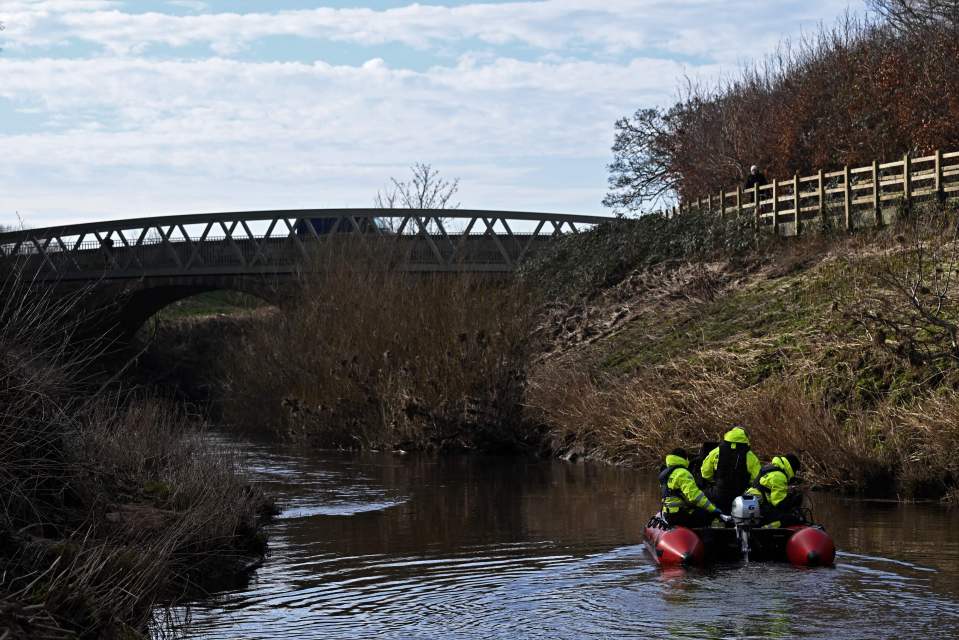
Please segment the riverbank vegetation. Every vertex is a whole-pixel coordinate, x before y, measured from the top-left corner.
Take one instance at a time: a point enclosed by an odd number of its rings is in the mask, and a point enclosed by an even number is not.
[[[349,259],[305,281],[300,302],[283,310],[191,321],[190,336],[207,321],[210,343],[223,339],[225,322],[235,322],[228,349],[202,351],[223,354],[216,374],[219,409],[228,423],[327,448],[407,450],[509,450],[656,468],[665,450],[716,439],[732,422],[746,425],[757,450],[766,457],[788,450],[801,452],[810,485],[903,499],[955,497],[959,468],[949,452],[959,447],[957,319],[956,207],[934,205],[900,212],[895,226],[851,235],[823,230],[801,238],[756,237],[749,224],[696,214],[669,219],[656,216],[618,220],[557,241],[524,267],[515,282],[458,277],[390,274]]]
[[[572,284],[551,294],[554,347],[531,368],[526,405],[550,431],[551,447],[564,456],[581,456],[649,467],[658,465],[663,451],[680,444],[695,448],[704,440],[715,440],[730,423],[745,424],[758,451],[768,455],[790,450],[802,452],[807,477],[813,484],[900,498],[956,497],[959,468],[949,452],[959,449],[959,362],[956,349],[957,307],[956,208],[926,207],[903,216],[894,228],[853,236],[822,235],[786,241],[770,239],[758,249],[742,250],[716,242],[692,247],[689,253],[663,251],[657,242],[623,243],[621,248],[599,241],[609,230],[562,240],[527,269],[525,277],[534,284],[567,263],[573,255],[589,286]],[[651,230],[668,235],[675,223],[677,238],[692,219],[681,222],[646,218],[615,223],[627,236]],[[618,259],[637,268],[618,268],[613,279],[608,265]]]
[[[532,309],[521,290],[502,280],[445,274],[396,274],[378,268],[375,258],[367,260],[348,251],[343,256],[333,256],[318,272],[305,277],[297,302],[282,313],[259,318],[224,358],[223,381],[228,400],[222,408],[227,422],[256,430],[271,429],[321,447],[416,450],[482,449],[526,449],[536,444],[520,425],[527,364],[531,350]]]
[[[256,520],[266,504],[262,495],[244,484],[231,457],[209,446],[194,420],[172,405],[150,397],[127,393],[103,381],[92,365],[104,346],[93,341],[78,344],[72,331],[82,317],[82,295],[58,297],[22,288],[15,273],[0,285],[0,525],[0,636],[10,639],[135,638],[163,628],[161,606],[203,587],[212,576],[233,576],[265,551]]]

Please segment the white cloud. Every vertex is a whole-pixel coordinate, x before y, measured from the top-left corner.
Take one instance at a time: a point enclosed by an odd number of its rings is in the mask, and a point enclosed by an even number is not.
[[[0,20],[8,25],[3,44],[21,57],[0,57],[0,108],[14,109],[32,124],[0,130],[0,217],[24,210],[34,225],[71,219],[207,210],[311,206],[368,206],[376,189],[415,161],[431,162],[446,175],[461,177],[463,205],[478,207],[600,212],[613,120],[639,107],[667,103],[683,74],[712,79],[735,69],[738,61],[763,52],[817,15],[836,15],[844,1],[788,2],[790,23],[782,23],[783,8],[741,0],[608,1],[564,0],[445,7],[414,5],[391,10],[327,9],[250,14],[165,15],[124,13],[120,2],[57,0],[0,2]],[[452,61],[419,70],[404,68],[378,50],[362,65],[230,60],[230,53],[264,37],[285,35],[367,44],[396,43],[455,52]],[[151,57],[149,44],[206,44],[219,56],[189,60]],[[31,57],[32,48],[80,40],[99,46],[92,58]],[[499,43],[531,46],[522,58]]]
[[[451,7],[417,4],[384,10],[322,8],[271,12],[223,13],[178,16],[154,12],[133,14],[122,11],[110,2],[78,2],[73,11],[65,8],[69,3],[52,1],[35,3],[13,2],[10,10],[0,8],[10,26],[15,24],[15,43],[21,46],[44,46],[67,39],[85,40],[117,54],[136,52],[156,43],[175,47],[201,43],[224,56],[267,36],[291,36],[366,45],[397,43],[418,48],[438,47],[468,40],[478,40],[492,46],[516,43],[545,51],[558,51],[571,47],[597,48],[611,53],[655,48],[668,52],[704,55],[719,61],[732,62],[744,53],[754,54],[785,30],[792,31],[797,23],[812,23],[824,16],[836,16],[850,0],[819,0],[815,2],[757,3],[753,0],[664,1],[660,0],[554,0],[489,4],[478,3]]]
[[[222,59],[182,62],[125,59],[1,61],[0,71],[7,79],[0,94],[20,105],[72,122],[74,126],[2,140],[8,151],[0,162],[0,170],[45,162],[53,154],[71,164],[124,166],[153,164],[177,168],[197,162],[246,174],[252,170],[243,158],[246,152],[260,158],[264,148],[274,152],[281,166],[274,169],[274,177],[283,178],[285,158],[288,170],[329,148],[338,159],[361,163],[385,154],[405,163],[420,158],[548,154],[580,157],[605,152],[611,119],[625,109],[619,96],[625,90],[635,99],[661,102],[682,66],[669,62],[636,60],[624,65],[577,62],[550,64],[497,59],[482,64],[465,57],[456,67],[436,67],[425,72],[393,69],[377,58],[359,66],[334,66],[323,63],[244,63]],[[226,145],[234,149],[219,159]]]

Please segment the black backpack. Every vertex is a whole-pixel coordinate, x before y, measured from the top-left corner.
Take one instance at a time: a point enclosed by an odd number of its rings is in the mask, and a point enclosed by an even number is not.
[[[719,444],[719,456],[716,470],[713,478],[719,493],[726,495],[740,495],[749,487],[750,479],[748,464],[749,445],[744,443],[732,443],[724,441]]]

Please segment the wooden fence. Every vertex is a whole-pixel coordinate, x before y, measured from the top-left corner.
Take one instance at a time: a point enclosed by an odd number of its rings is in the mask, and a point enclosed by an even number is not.
[[[908,206],[921,201],[942,200],[959,197],[959,152],[944,153],[938,150],[932,155],[914,158],[907,154],[900,160],[883,163],[876,161],[867,166],[830,172],[819,171],[816,175],[773,181],[766,185],[715,194],[665,211],[666,215],[671,216],[693,211],[711,211],[723,216],[751,216],[757,228],[769,227],[782,235],[799,235],[806,226],[822,224],[852,230],[856,228],[889,223],[900,206]]]

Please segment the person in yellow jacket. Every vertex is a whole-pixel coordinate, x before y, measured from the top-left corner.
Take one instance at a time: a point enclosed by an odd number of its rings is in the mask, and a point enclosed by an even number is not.
[[[716,507],[700,489],[689,469],[689,457],[684,449],[678,447],[665,457],[666,466],[658,477],[662,488],[662,516],[672,526],[698,527],[707,525],[716,517],[728,522],[729,517]]]
[[[795,454],[774,457],[770,464],[761,468],[759,475],[747,492],[760,498],[760,513],[765,527],[776,528],[793,524],[801,520],[795,514],[802,504],[802,493],[790,491],[789,485],[795,478],[801,463]]]
[[[700,471],[704,481],[714,483],[708,494],[716,505],[725,512],[729,511],[735,497],[742,495],[758,477],[761,467],[760,461],[751,450],[748,436],[744,428],[734,427],[724,434],[723,441],[708,454],[702,463]]]

